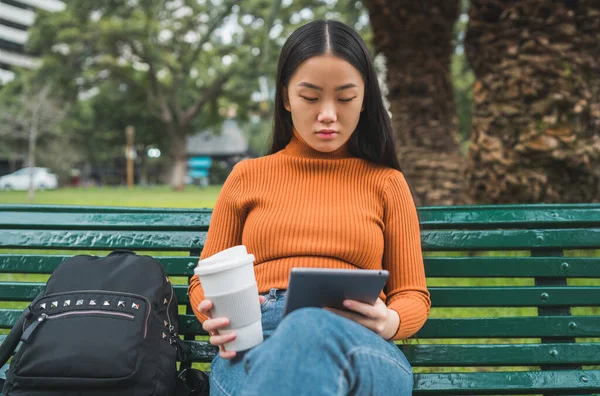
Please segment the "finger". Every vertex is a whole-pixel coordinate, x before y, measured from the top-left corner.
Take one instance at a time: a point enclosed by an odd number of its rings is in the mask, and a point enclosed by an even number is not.
[[[209,311],[212,309],[213,305],[212,301],[210,300],[203,300],[198,306],[198,310],[201,312],[205,314],[209,314]]]
[[[375,325],[374,321],[360,314],[355,313],[337,309],[333,308],[324,308],[338,315],[362,325],[372,330],[374,329]]]
[[[346,308],[350,310],[358,313],[368,318],[375,319],[379,317],[378,312],[372,305],[354,300],[347,299],[342,303]]]
[[[231,334],[219,335],[211,336],[210,338],[210,342],[212,345],[219,346],[223,345],[232,341],[236,339],[236,334],[234,333],[229,333]]]
[[[259,295],[259,301],[261,305],[266,299],[266,297],[262,295]]]
[[[229,325],[229,319],[227,318],[217,318],[213,319],[210,319],[203,322],[203,329],[207,332],[214,332],[226,327]]]
[[[236,352],[234,351],[229,351],[221,350],[220,353],[221,358],[226,359],[231,359],[235,357],[236,356]]]

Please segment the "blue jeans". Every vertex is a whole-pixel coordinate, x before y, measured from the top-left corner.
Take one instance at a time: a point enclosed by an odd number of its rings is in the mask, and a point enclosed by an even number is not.
[[[257,347],[237,355],[234,359],[226,360],[217,356],[211,364],[210,383],[211,395],[292,395],[296,396],[309,395],[410,395],[413,387],[412,368],[404,355],[393,342],[389,342],[365,327],[331,312],[317,308],[306,308],[294,311],[282,319],[286,291],[272,289],[262,305],[262,322],[265,341]]]

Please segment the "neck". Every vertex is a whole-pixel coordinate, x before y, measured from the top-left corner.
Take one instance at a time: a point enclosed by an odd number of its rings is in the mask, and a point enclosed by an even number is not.
[[[293,135],[290,141],[283,151],[283,154],[296,157],[314,159],[337,159],[352,158],[348,151],[347,143],[333,152],[323,152],[315,149],[306,142],[294,128],[293,131]]]

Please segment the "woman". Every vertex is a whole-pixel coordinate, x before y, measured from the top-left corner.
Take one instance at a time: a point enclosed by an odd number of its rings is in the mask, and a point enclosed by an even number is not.
[[[279,58],[271,155],[238,163],[225,183],[215,206],[202,258],[208,257],[227,248],[242,244],[255,256],[255,271],[261,299],[263,329],[266,340],[249,352],[237,354],[222,347],[236,335],[219,335],[218,331],[228,325],[228,318],[208,318],[212,302],[205,299],[198,277],[193,277],[189,289],[191,302],[213,345],[219,346],[220,352],[211,365],[211,393],[221,395],[347,395],[410,395],[413,386],[412,370],[405,357],[392,341],[408,338],[421,328],[429,314],[430,300],[425,281],[417,214],[409,188],[400,170],[395,151],[390,120],[384,107],[375,72],[367,48],[358,34],[346,25],[333,21],[314,21],[296,30],[285,43]],[[374,306],[354,301],[345,301],[349,312],[310,308],[296,310],[281,320],[289,272],[292,267],[359,269],[386,269],[391,273],[387,285]]]

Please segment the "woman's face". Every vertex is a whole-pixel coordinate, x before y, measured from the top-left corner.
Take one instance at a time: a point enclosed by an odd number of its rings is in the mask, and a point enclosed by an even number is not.
[[[364,92],[364,84],[361,74],[348,62],[340,58],[330,55],[311,57],[299,65],[291,79],[288,86],[283,88],[284,106],[291,114],[294,127],[307,144],[316,150],[323,152],[332,152],[346,145],[357,126],[363,106]]]

